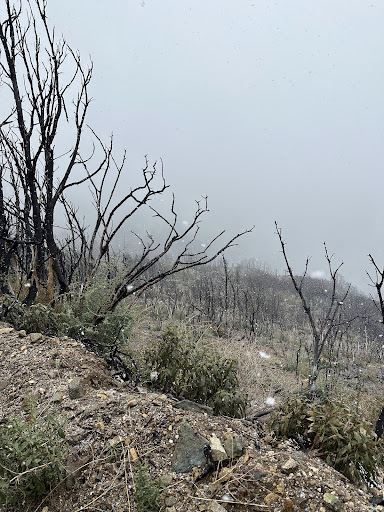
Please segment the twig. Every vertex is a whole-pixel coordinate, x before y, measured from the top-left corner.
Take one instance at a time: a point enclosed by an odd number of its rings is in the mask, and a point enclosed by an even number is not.
[[[268,505],[257,504],[249,502],[234,501],[230,501],[217,499],[206,498],[193,496],[189,495],[188,497],[192,499],[200,500],[204,501],[221,503],[234,504],[248,506],[257,507],[269,510]]]

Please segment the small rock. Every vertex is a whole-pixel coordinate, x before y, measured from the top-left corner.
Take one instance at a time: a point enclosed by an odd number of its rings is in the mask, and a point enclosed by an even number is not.
[[[220,472],[218,476],[219,481],[223,483],[224,482],[228,481],[231,477],[233,473],[232,469],[227,467],[223,467]]]
[[[276,492],[281,495],[283,495],[285,490],[285,485],[283,481],[282,480],[278,482],[276,486]]]
[[[80,378],[75,377],[77,378],[72,379],[68,386],[69,397],[72,399],[76,399],[82,397],[85,393],[85,391],[83,383]]]
[[[138,460],[138,456],[135,448],[133,447],[132,446],[129,450],[130,457],[133,463],[134,461],[134,463]]]
[[[62,401],[64,397],[63,393],[60,391],[55,391],[55,393],[53,393],[52,400],[53,403],[56,404]]]
[[[177,502],[178,500],[176,496],[170,495],[165,497],[164,503],[166,507],[170,507],[174,506]]]
[[[213,436],[210,438],[209,443],[211,448],[211,452],[213,460],[218,462],[224,460],[228,458],[227,453],[222,445],[220,441],[214,433]]]
[[[242,454],[243,449],[243,445],[241,437],[238,436],[234,437],[230,434],[226,434],[225,436],[224,443],[224,447],[227,454],[229,458],[236,458],[241,456]]]
[[[6,379],[1,379],[0,382],[0,391],[2,391],[9,385],[10,381]]]
[[[226,509],[221,505],[218,502],[214,501],[213,500],[209,506],[208,511],[211,512],[226,512]]]
[[[282,512],[293,512],[294,510],[294,505],[293,501],[289,498],[286,498],[284,501]]]
[[[135,407],[138,403],[139,402],[135,399],[132,399],[128,401],[126,405],[130,408]]]
[[[204,454],[204,447],[210,444],[207,439],[195,432],[188,422],[184,421],[180,424],[179,433],[179,437],[176,443],[173,457],[172,470],[178,473],[182,473],[190,471],[196,466],[199,467],[206,463],[206,458]]]
[[[44,336],[40,333],[32,333],[29,335],[31,343],[36,343],[42,339],[43,337]]]
[[[258,481],[259,480],[266,475],[262,472],[258,470],[254,470],[251,474],[253,479],[254,480]]]
[[[299,465],[298,464],[293,458],[289,458],[281,467],[281,472],[285,474],[289,474],[295,472],[298,468]]]
[[[174,408],[195,412],[206,413],[209,415],[213,415],[213,410],[211,407],[204,405],[185,399],[178,402],[174,404],[173,405]]]
[[[336,495],[329,493],[325,493],[323,496],[323,500],[326,504],[330,510],[336,511],[340,510],[341,504],[339,499]]]
[[[0,334],[7,334],[12,332],[15,330],[11,327],[7,327],[9,328],[0,328]]]
[[[269,493],[264,499],[264,502],[268,505],[269,505],[279,500],[279,496],[277,494],[273,493]]]
[[[105,426],[102,420],[98,420],[100,421],[97,421],[95,427],[96,425],[96,428],[102,432],[105,430]]]
[[[18,336],[21,338],[23,338],[27,336],[27,334],[25,330],[22,330],[18,331]]]
[[[158,478],[160,485],[163,487],[167,487],[172,484],[173,480],[173,479],[172,475],[167,474],[160,476],[159,479]]]

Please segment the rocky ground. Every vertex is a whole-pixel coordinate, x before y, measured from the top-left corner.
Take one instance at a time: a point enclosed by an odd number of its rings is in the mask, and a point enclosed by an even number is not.
[[[33,398],[43,414],[49,411],[65,418],[65,432],[69,446],[65,480],[40,504],[20,503],[16,506],[4,506],[5,512],[58,512],[97,511],[136,512],[134,470],[141,461],[147,465],[152,477],[160,479],[163,487],[159,503],[160,509],[169,512],[209,511],[214,512],[274,511],[279,512],[306,511],[363,511],[384,510],[381,506],[372,504],[372,493],[354,486],[340,474],[312,454],[302,452],[291,441],[279,444],[259,425],[250,421],[213,416],[208,408],[202,407],[114,379],[105,362],[78,342],[65,338],[58,339],[16,331],[6,324],[0,324],[0,424],[13,414],[22,414],[25,400]]]

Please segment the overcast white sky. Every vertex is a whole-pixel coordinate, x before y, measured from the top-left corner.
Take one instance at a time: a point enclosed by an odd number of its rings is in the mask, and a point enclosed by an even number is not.
[[[367,254],[371,252],[384,262],[383,173],[384,149],[384,3],[373,0],[162,0],[67,0],[63,2],[48,0],[48,11],[56,27],[84,57],[92,56],[95,71],[91,91],[94,100],[88,122],[104,137],[114,131],[117,147],[128,149],[128,164],[133,170],[142,168],[145,153],[151,160],[163,157],[167,179],[175,192],[183,215],[188,216],[189,209],[202,194],[208,194],[212,214],[206,219],[212,229],[226,228],[230,234],[255,224],[255,230],[232,252],[234,259],[254,258],[282,270],[283,265],[273,220],[280,222],[296,270],[303,268],[306,256],[313,255],[312,271],[326,269],[322,255],[322,241],[326,242],[336,261],[344,260],[343,275],[360,287],[366,282]]]

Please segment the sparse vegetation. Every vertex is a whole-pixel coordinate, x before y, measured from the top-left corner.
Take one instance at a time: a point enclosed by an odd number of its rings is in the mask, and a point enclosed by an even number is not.
[[[271,427],[279,438],[292,438],[313,451],[330,465],[339,471],[355,483],[368,482],[375,477],[383,459],[382,452],[383,448],[382,442],[378,441],[370,423],[363,416],[361,411],[357,411],[340,401],[323,394],[314,395],[309,393],[293,395],[287,400],[274,415]]]
[[[239,417],[243,416],[247,405],[247,396],[238,389],[238,362],[233,359],[223,359],[215,352],[206,347],[201,343],[195,343],[179,333],[175,327],[168,327],[164,333],[162,339],[157,347],[146,354],[146,364],[149,376],[155,387],[179,397],[187,398],[213,407],[215,413]]]
[[[0,505],[17,502],[24,499],[37,500],[45,495],[59,482],[63,475],[63,467],[67,451],[63,429],[60,420],[51,414],[47,415],[40,415],[32,402],[28,408],[27,413],[18,415],[8,418],[6,422],[0,425]]]
[[[97,314],[99,304],[105,303],[108,297],[108,293],[114,285],[114,281],[108,278],[107,269],[103,268],[97,274],[85,291],[81,289],[80,283],[73,283],[68,294],[52,306],[48,304],[37,303],[28,307],[21,301],[8,295],[3,295],[0,299],[2,319],[12,324],[18,329],[24,329],[27,333],[34,332],[40,332],[51,335],[67,335],[76,339],[88,338],[101,344],[107,346],[115,342],[119,344],[125,342],[130,332],[132,324],[132,315],[121,306],[105,315],[100,323],[95,323],[94,318]]]
[[[143,463],[138,463],[134,473],[135,495],[135,499],[139,512],[158,512],[160,509],[159,497],[160,499],[160,485],[157,479],[153,479],[150,474],[147,467]]]
[[[46,0],[2,0],[0,27],[0,88],[4,95],[0,125],[0,319],[26,331],[81,339],[110,363],[114,356],[128,380],[141,374],[130,355],[116,350],[126,343],[133,328],[133,305],[145,309],[153,332],[174,321],[180,327],[167,327],[157,345],[151,336],[141,369],[148,384],[159,390],[212,407],[216,414],[242,418],[248,405],[260,409],[282,402],[271,423],[278,438],[294,438],[358,485],[374,479],[383,461],[382,446],[352,396],[356,389],[373,419],[384,389],[382,330],[384,319],[384,271],[371,255],[373,274],[370,278],[377,294],[376,304],[345,283],[325,246],[329,279],[313,279],[308,275],[309,257],[300,276],[293,274],[279,226],[275,224],[289,276],[272,274],[250,262],[231,266],[222,254],[250,230],[244,230],[222,241],[224,231],[200,244],[200,223],[208,211],[207,197],[200,199],[188,221],[182,221],[177,212],[175,196],[169,194],[162,161],[153,163],[146,157],[140,175],[121,188],[127,156],[115,157],[112,138],[105,144],[87,124],[93,64],[85,65],[78,54],[50,27]],[[61,480],[67,448],[60,420],[54,415],[40,413],[32,403],[26,412],[0,420],[0,505],[41,499]],[[158,512],[161,489],[157,479],[152,478],[146,465],[138,464],[132,476],[138,512]],[[83,212],[71,203],[68,194],[73,187],[85,187],[94,206],[87,228],[81,219]],[[125,463],[125,444],[109,444],[104,459],[113,473],[116,463]],[[114,253],[116,242],[124,230],[139,249],[135,254]],[[102,412],[86,429],[104,435],[108,424],[115,428],[112,419]],[[70,369],[65,357],[77,343],[72,343],[60,357],[53,357],[52,381],[62,371]],[[135,425],[128,414],[121,429],[144,430],[152,421],[143,410]],[[11,366],[17,355],[9,352],[8,376],[0,385],[7,390],[18,368]],[[154,218],[153,233],[147,232],[142,218],[149,214]],[[124,468],[127,497],[134,492]],[[50,393],[31,378],[42,398]],[[116,390],[99,395],[100,400],[109,400]],[[89,152],[85,146],[85,131],[92,138]],[[125,356],[134,368],[126,372]],[[90,374],[86,380],[92,384],[99,381]],[[60,389],[58,401],[69,398]],[[373,388],[376,399],[365,399]],[[173,432],[171,423],[161,434]],[[72,417],[81,422],[83,412]],[[140,401],[131,399],[132,410]],[[28,350],[24,345],[19,348],[21,354]],[[196,325],[201,334],[194,336]]]

